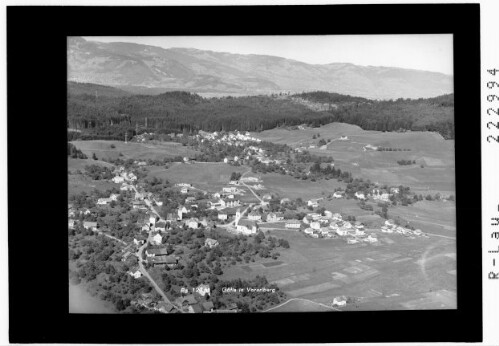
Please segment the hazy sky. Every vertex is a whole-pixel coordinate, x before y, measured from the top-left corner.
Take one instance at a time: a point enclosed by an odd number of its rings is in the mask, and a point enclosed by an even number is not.
[[[317,36],[190,36],[124,37],[83,37],[88,40],[107,42],[132,42],[168,48],[175,47],[193,48],[231,53],[273,55],[313,64],[325,64],[337,62],[347,62],[359,65],[398,67],[430,71],[441,72],[449,75],[453,75],[453,37],[449,34],[436,34],[432,35],[353,35],[335,36],[331,35]]]

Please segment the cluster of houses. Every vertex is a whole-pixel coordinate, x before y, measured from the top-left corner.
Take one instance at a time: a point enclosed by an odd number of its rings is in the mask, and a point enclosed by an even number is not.
[[[249,132],[242,133],[236,130],[236,131],[223,134],[216,132],[211,133],[203,131],[199,131],[197,137],[201,138],[201,142],[204,142],[205,140],[232,145],[238,146],[242,145],[246,142],[261,142],[261,140],[251,136]]]
[[[111,194],[110,197],[106,198],[99,198],[96,204],[99,205],[107,205],[107,204],[117,200],[119,196],[120,195],[115,194]]]
[[[137,176],[132,172],[126,172],[125,168],[123,166],[119,166],[113,173],[116,175],[112,179],[113,182],[118,184],[126,182],[131,183],[137,180]]]
[[[427,235],[423,233],[420,229],[416,229],[414,230],[397,225],[394,221],[395,220],[389,219],[391,220],[386,220],[384,225],[381,228],[381,232],[386,233],[395,233],[404,235],[408,237],[412,237],[416,236],[421,237],[428,237]]]
[[[314,238],[335,238],[342,237],[349,244],[353,244],[361,242],[374,243],[378,241],[374,233],[368,234],[366,233],[364,225],[358,221],[354,222],[351,222],[343,220],[341,214],[325,210],[324,215],[316,213],[308,213],[302,221],[309,227],[304,229],[304,233]]]

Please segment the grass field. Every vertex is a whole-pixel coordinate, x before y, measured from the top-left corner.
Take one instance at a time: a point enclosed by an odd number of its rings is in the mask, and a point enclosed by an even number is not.
[[[271,192],[278,193],[281,197],[294,198],[300,197],[304,200],[311,198],[318,198],[323,197],[322,193],[324,192],[326,196],[333,193],[335,188],[345,188],[346,184],[343,183],[336,180],[324,180],[313,182],[309,180],[299,180],[287,175],[282,175],[274,173],[262,175],[263,185],[267,188],[266,192]]]
[[[76,141],[70,142],[73,144],[90,158],[91,158],[94,152],[99,159],[105,158],[118,159],[120,152],[123,156],[120,158],[127,159],[145,160],[150,159],[162,159],[166,157],[172,157],[177,155],[191,157],[196,153],[193,149],[183,146],[179,143],[171,142],[159,142],[137,143],[133,142],[125,143],[121,141],[92,140],[90,141]],[[112,144],[116,148],[111,148]]]
[[[240,166],[236,167],[223,163],[206,163],[198,162],[193,164],[185,164],[179,163],[173,164],[170,168],[166,169],[162,167],[149,167],[149,176],[165,179],[172,182],[177,183],[183,182],[188,183],[192,183],[194,186],[204,190],[215,191],[220,190],[222,186],[226,186],[229,182],[231,173],[236,172],[245,173],[248,169],[248,167]]]
[[[334,297],[344,295],[357,299],[355,309],[366,310],[379,304],[385,309],[455,308],[458,301],[452,298],[456,291],[455,258],[455,241],[439,238],[422,238],[410,239],[400,235],[392,235],[387,236],[379,232],[380,244],[376,246],[364,244],[348,245],[341,239],[320,239],[306,238],[303,234],[289,231],[270,231],[271,235],[289,240],[291,248],[287,250],[279,249],[281,255],[276,266],[268,260],[225,268],[223,277],[227,279],[265,275],[270,282],[274,282],[291,298],[303,298],[330,305]],[[308,304],[303,308],[299,302],[282,307],[281,311],[316,311],[322,311],[318,306],[313,310],[313,304]],[[450,293],[445,295],[432,295],[430,299],[426,299],[429,292],[445,291]]]
[[[287,144],[293,147],[316,145],[320,139],[332,140],[327,145],[327,149],[308,149],[312,153],[318,155],[333,156],[336,167],[349,171],[356,177],[362,177],[381,184],[396,185],[402,184],[410,187],[419,193],[429,192],[434,193],[439,192],[447,194],[454,194],[455,188],[454,151],[454,140],[444,140],[439,134],[430,132],[408,132],[404,133],[372,131],[364,131],[358,126],[339,123],[331,123],[318,128],[308,128],[300,130],[273,129],[254,134],[257,138],[282,144]],[[410,149],[410,151],[364,151],[363,147],[368,144],[386,147]],[[415,160],[417,164],[408,166],[399,166],[396,161],[401,160]],[[337,139],[342,136],[348,136],[348,140],[342,141]],[[321,134],[317,139],[312,139],[312,135]]]
[[[119,188],[120,184],[116,184],[112,182],[107,181],[93,180],[88,177],[81,175],[68,175],[68,195],[70,196],[79,194],[83,191],[89,193],[95,189],[101,191],[105,191],[113,188],[114,187]]]

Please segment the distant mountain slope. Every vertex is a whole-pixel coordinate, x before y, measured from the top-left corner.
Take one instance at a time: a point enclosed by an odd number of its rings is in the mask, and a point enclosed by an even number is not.
[[[68,82],[68,94],[77,95],[81,95],[85,94],[98,97],[117,97],[130,96],[131,93],[120,89],[98,84],[86,83]]]
[[[252,55],[243,55],[184,48],[172,48],[168,49],[131,43],[106,43],[87,41],[82,38],[73,37],[68,39],[68,80],[74,81],[132,88],[142,87],[155,88],[158,92],[162,90],[179,90],[212,93],[230,93],[252,95],[284,91],[297,92],[321,90],[374,99],[387,99],[431,97],[453,92],[453,77],[439,73],[387,67],[358,66],[345,63],[337,63],[322,65],[314,65],[274,56]]]

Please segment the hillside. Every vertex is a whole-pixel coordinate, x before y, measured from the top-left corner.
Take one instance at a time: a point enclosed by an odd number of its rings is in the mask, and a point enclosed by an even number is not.
[[[89,83],[68,82],[67,85],[68,94],[75,95],[82,95],[87,94],[96,97],[117,97],[130,96],[132,93],[119,89],[108,86]]]
[[[198,95],[185,92],[170,92],[158,95],[135,95],[120,97],[103,97],[97,98],[91,94],[68,94],[68,127],[94,133],[92,139],[123,139],[125,129],[133,129],[138,126],[159,132],[189,132],[201,130],[210,131],[231,131],[235,130],[248,131],[260,131],[282,126],[286,127],[304,124],[315,127],[333,122],[342,122],[357,125],[366,130],[395,131],[400,129],[411,130],[427,130],[440,132],[445,138],[453,138],[453,95],[432,99],[385,101],[370,101],[343,95],[335,95],[331,96],[336,102],[334,107],[328,110],[313,110],[310,106],[299,103],[297,99],[313,99],[313,94],[306,95],[272,96],[256,96],[213,98],[203,98]],[[322,100],[328,96],[321,93]]]
[[[453,92],[453,77],[439,73],[388,67],[360,66],[347,63],[335,63],[320,65],[310,64],[274,56],[232,54],[228,53],[185,48],[174,48],[166,49],[140,44],[115,42],[105,43],[90,41],[77,37],[70,37],[68,41],[68,80],[87,83],[94,83],[140,90],[142,94],[159,93],[166,91],[181,90],[199,93],[216,93],[240,95],[267,94],[284,91],[296,92],[320,90],[375,99],[388,99],[430,97]]]

